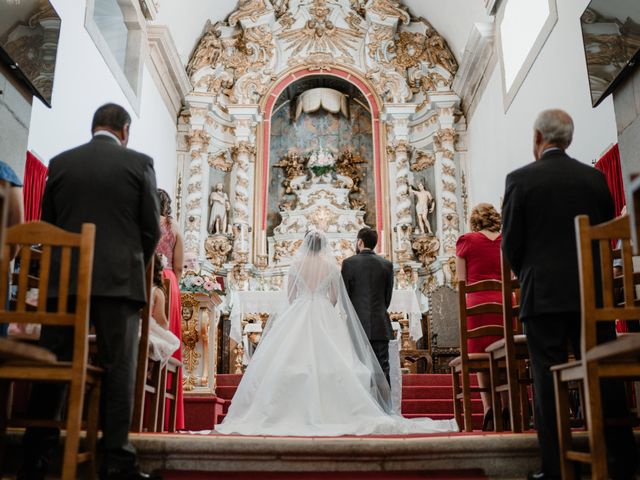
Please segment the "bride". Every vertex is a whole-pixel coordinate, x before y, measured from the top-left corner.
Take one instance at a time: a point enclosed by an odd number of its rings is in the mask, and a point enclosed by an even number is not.
[[[350,301],[339,270],[323,233],[311,230],[306,236],[289,271],[287,291],[289,306],[270,321],[236,392],[226,418],[216,428],[216,432],[226,434],[293,436],[325,436],[424,433],[458,431],[454,420],[406,419],[392,412],[389,386]]]

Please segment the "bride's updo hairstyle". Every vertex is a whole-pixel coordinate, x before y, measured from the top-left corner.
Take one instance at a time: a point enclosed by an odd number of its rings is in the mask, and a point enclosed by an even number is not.
[[[308,252],[314,254],[320,252],[322,248],[322,235],[316,230],[309,230],[305,236],[304,243]]]

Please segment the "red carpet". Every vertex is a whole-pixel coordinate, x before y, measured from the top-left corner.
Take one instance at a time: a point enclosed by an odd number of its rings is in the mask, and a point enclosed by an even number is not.
[[[468,471],[435,471],[413,472],[181,472],[163,472],[163,479],[168,480],[202,480],[206,479],[225,480],[254,480],[258,478],[262,480],[422,480],[426,479],[433,480],[483,480],[488,479],[481,470],[470,470]]]
[[[402,411],[404,416],[408,418],[422,417],[426,416],[435,419],[448,419],[453,418],[453,408],[451,374],[420,374],[418,375],[403,375],[403,392]],[[242,375],[217,375],[217,398],[195,397],[185,397],[185,428],[192,431],[213,429],[215,424],[221,422],[226,413],[240,381]],[[472,405],[474,429],[480,429],[482,422],[482,407],[479,394],[475,394]],[[476,384],[475,376],[472,376],[472,384]]]

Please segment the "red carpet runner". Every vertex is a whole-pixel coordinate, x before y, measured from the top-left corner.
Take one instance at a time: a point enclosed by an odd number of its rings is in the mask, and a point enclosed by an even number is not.
[[[453,408],[451,374],[423,374],[419,375],[403,375],[403,392],[402,411],[404,416],[410,418],[427,416],[433,419],[444,419],[453,418]],[[217,399],[198,397],[185,397],[185,429],[190,430],[204,430],[211,429],[224,418],[242,375],[217,375]],[[475,429],[480,429],[482,422],[482,407],[478,393],[473,397],[473,421]],[[475,376],[472,376],[472,384],[476,384]]]

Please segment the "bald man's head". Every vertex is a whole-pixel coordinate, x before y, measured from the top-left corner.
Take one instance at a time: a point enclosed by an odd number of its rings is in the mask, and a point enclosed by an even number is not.
[[[574,128],[574,124],[570,115],[565,111],[558,109],[552,109],[541,112],[538,116],[534,125],[534,154],[537,160],[547,148],[558,148],[565,150],[570,146],[573,138]]]

